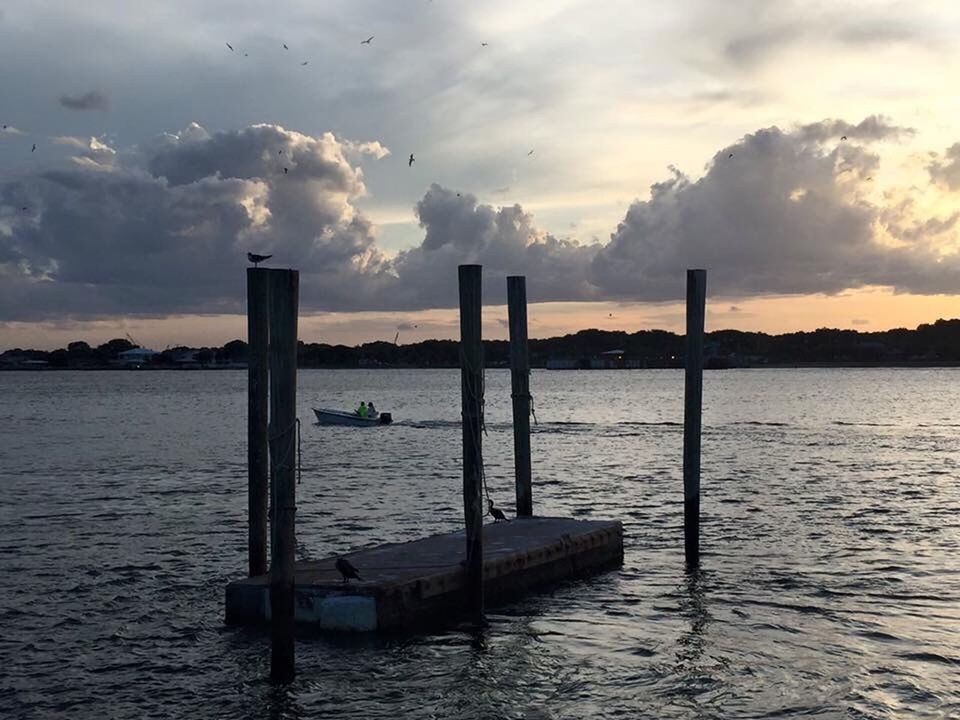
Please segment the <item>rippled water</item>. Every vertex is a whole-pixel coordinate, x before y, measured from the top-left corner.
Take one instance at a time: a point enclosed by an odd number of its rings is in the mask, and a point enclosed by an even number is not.
[[[26,717],[663,718],[804,717],[831,718],[960,717],[960,421],[956,403],[960,369],[846,370],[744,370],[706,373],[703,444],[703,570],[685,574],[682,549],[682,373],[674,371],[534,372],[532,383],[539,420],[533,435],[535,508],[539,513],[623,519],[627,535],[624,568],[490,612],[491,627],[480,635],[453,630],[426,636],[379,638],[303,636],[298,641],[298,680],[285,690],[267,684],[269,639],[259,632],[223,626],[223,586],[245,572],[245,372],[0,373],[0,664],[0,717]],[[360,429],[303,426],[304,478],[298,489],[299,555],[311,558],[371,543],[408,539],[457,527],[461,520],[457,371],[301,371],[299,415],[307,420],[312,406],[347,407],[371,398],[399,422],[390,428]],[[488,370],[486,462],[491,491],[502,506],[513,500],[508,373]]]

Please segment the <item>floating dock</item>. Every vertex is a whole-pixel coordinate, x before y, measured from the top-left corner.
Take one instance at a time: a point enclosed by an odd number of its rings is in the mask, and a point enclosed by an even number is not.
[[[408,542],[378,546],[319,560],[297,562],[295,566],[295,620],[324,630],[361,632],[386,631],[445,624],[456,621],[465,607],[465,530]],[[483,578],[487,605],[504,602],[536,589],[621,565],[623,557],[623,530],[620,521],[533,517],[483,525]],[[226,588],[226,623],[236,625],[258,624],[271,621],[269,574],[233,581]],[[334,566],[337,557],[347,558],[357,569],[362,579],[344,583]]]

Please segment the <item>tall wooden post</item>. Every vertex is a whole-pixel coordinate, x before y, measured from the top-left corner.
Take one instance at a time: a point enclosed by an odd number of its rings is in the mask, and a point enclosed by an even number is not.
[[[460,328],[461,332],[460,351],[462,403],[463,479],[463,495],[466,531],[466,609],[475,622],[482,623],[484,619],[483,574],[483,520],[481,431],[482,427],[483,365],[481,337],[481,281],[482,269],[480,265],[460,265],[459,273]]]
[[[513,419],[516,499],[516,513],[518,517],[529,517],[533,515],[530,433],[530,405],[527,313],[525,276],[509,276],[507,280],[508,310]]]
[[[267,269],[249,268],[247,272],[248,366],[248,560],[250,577],[266,574],[267,569],[268,458],[268,306],[269,294]]]
[[[688,567],[699,566],[700,483],[702,410],[703,360],[706,284],[706,269],[687,270],[685,387],[683,461],[685,557]]]
[[[271,678],[274,682],[287,683],[294,678],[294,641],[295,483],[297,456],[296,398],[297,366],[297,333],[299,273],[294,270],[269,270],[270,280],[270,451],[272,491],[273,537],[270,576],[270,592],[272,633]]]

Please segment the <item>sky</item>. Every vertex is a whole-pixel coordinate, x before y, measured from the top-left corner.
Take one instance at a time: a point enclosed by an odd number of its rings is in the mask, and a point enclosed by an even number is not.
[[[531,337],[547,337],[586,328],[682,330],[685,269],[702,266],[708,273],[708,328],[782,332],[835,326],[877,331],[960,316],[960,48],[960,3],[931,0],[896,1],[530,0],[312,0],[265,3],[242,0],[95,1],[5,0],[0,10],[0,262],[0,347],[56,348],[78,338],[94,343],[128,335],[145,346],[209,345],[244,336],[246,251],[272,254],[271,266],[301,270],[301,339],[337,343],[458,336],[456,265],[477,262],[484,266],[484,336],[506,338],[506,275],[527,275]]]

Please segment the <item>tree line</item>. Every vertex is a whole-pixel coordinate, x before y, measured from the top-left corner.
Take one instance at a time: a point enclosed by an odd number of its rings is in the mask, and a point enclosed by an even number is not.
[[[771,335],[766,333],[723,330],[706,333],[705,346],[708,367],[759,366],[771,364],[837,363],[864,364],[927,363],[931,364],[960,362],[960,319],[941,320],[912,329],[901,328],[876,332],[822,328],[814,331]],[[591,329],[559,337],[529,340],[531,366],[546,367],[550,361],[564,360],[569,367],[591,367],[591,360],[616,349],[622,351],[617,356],[630,367],[682,367],[685,337],[664,330],[643,330],[632,333]],[[351,346],[301,341],[298,346],[299,367],[458,367],[460,346],[456,340],[428,340],[404,345],[380,341]],[[52,351],[14,348],[0,354],[0,362],[8,368],[25,359],[54,368],[100,368],[116,366],[119,354],[138,346],[126,339],[114,339],[95,347],[81,340]],[[247,362],[247,344],[238,338],[218,347],[191,348],[183,346],[163,350],[144,363],[150,367],[238,367]],[[504,340],[484,340],[485,363],[492,367],[509,365],[509,343]]]

